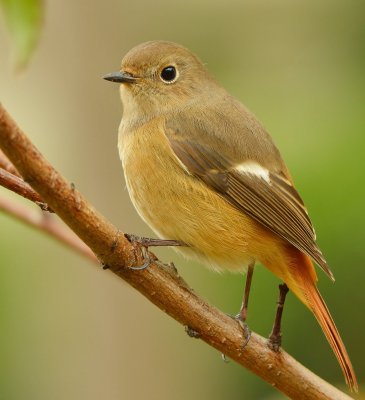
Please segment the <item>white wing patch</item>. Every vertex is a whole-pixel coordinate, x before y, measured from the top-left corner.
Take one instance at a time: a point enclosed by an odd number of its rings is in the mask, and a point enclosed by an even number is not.
[[[249,174],[254,175],[263,179],[268,183],[271,184],[270,178],[270,174],[268,170],[257,163],[252,161],[249,161],[242,163],[235,166],[235,169],[240,173],[245,174]]]
[[[192,176],[192,174],[187,167],[180,159],[175,153],[174,151],[173,154],[174,158],[177,162],[188,175]]]

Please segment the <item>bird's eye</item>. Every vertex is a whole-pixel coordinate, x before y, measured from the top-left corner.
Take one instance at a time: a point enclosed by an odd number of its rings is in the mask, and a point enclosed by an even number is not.
[[[173,66],[167,66],[161,71],[160,76],[161,80],[165,83],[170,84],[176,81],[178,74],[176,68]]]

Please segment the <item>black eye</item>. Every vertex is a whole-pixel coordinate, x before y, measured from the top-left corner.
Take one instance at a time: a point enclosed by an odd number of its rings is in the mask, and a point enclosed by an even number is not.
[[[160,74],[161,79],[166,83],[173,83],[177,78],[177,72],[175,67],[173,66],[168,66],[163,69]]]

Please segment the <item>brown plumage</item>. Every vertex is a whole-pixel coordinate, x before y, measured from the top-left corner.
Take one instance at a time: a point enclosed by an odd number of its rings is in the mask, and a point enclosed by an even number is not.
[[[186,248],[180,247],[175,249],[189,257],[193,257],[218,270],[227,269],[239,272],[258,260],[283,281],[314,314],[321,326],[339,362],[350,388],[357,390],[356,376],[343,343],[326,306],[316,287],[317,276],[311,258],[333,279],[333,275],[315,241],[315,233],[302,199],[295,189],[288,170],[270,136],[251,112],[224,90],[209,74],[198,58],[185,48],[174,43],[157,41],[145,43],[134,48],[123,58],[121,71],[108,75],[106,79],[121,82],[121,96],[123,104],[123,116],[119,131],[119,149],[130,197],[140,215],[160,237],[179,240],[190,245]]]

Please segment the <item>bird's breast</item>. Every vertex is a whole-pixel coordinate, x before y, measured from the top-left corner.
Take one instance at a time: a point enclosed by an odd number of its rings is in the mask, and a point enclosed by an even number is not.
[[[266,230],[249,217],[233,207],[228,202],[198,179],[188,173],[174,154],[164,133],[164,124],[162,119],[156,119],[133,130],[125,129],[123,121],[119,132],[119,141],[118,146],[123,165],[126,183],[131,200],[143,220],[162,238],[179,240],[188,244],[192,247],[177,249],[189,256],[194,256],[217,269],[226,268],[234,270],[241,270],[261,251],[251,247],[259,244],[254,238],[259,234],[263,241],[266,236]]]
[[[181,208],[179,203],[184,197],[183,188],[188,191],[192,188],[186,188],[188,181],[170,147],[164,132],[163,120],[157,118],[133,130],[125,130],[122,122],[119,134],[119,151],[123,166],[127,188],[132,201],[140,216],[157,232],[161,235],[174,235],[168,222],[168,217],[172,212],[176,213]]]

